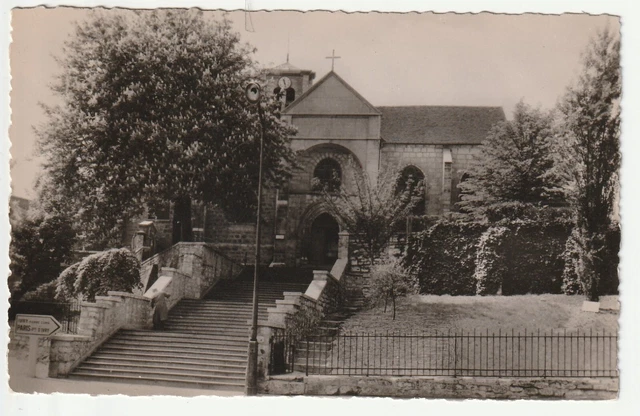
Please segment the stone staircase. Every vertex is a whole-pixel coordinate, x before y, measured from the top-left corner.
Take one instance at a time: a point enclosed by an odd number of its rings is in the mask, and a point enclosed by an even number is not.
[[[74,370],[68,377],[76,379],[163,385],[180,387],[233,390],[242,391],[244,387],[248,344],[252,306],[253,270],[247,270],[234,281],[224,282],[216,286],[203,300],[182,300],[171,310],[163,331],[140,330],[120,330]],[[288,269],[267,269],[261,276],[259,287],[259,319],[267,319],[267,308],[275,306],[276,300],[284,298],[283,291],[305,291],[313,276],[309,273]]]
[[[310,341],[305,340],[298,342],[295,348],[296,353],[293,366],[294,371],[299,372],[306,372],[308,366],[309,374],[328,374],[327,364],[327,360],[330,356],[334,338],[338,334],[343,323],[352,316],[363,308],[366,303],[361,291],[350,294],[346,305],[339,310],[324,317],[315,329]]]

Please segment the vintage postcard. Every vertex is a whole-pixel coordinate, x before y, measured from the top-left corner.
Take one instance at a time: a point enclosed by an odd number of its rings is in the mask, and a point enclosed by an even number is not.
[[[615,13],[405,13],[262,10],[249,4],[245,10],[55,7],[14,8],[11,13],[10,75],[10,225],[7,338],[8,394],[14,397],[41,393],[152,396],[178,407],[165,396],[223,400],[226,406],[252,404],[244,397],[297,397],[302,405],[312,398],[358,398],[475,400],[508,402],[539,400],[619,402],[627,366],[621,366],[619,320],[626,307],[621,288],[632,274],[620,265],[621,252],[629,256],[623,191],[627,118],[622,20]]]

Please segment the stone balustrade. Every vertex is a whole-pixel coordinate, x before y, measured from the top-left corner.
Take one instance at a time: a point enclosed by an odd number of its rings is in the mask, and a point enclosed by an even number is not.
[[[82,302],[77,335],[67,334],[53,335],[50,339],[50,345],[42,348],[48,348],[48,373],[49,377],[57,377],[67,375],[77,365],[103,343],[107,339],[120,329],[151,329],[152,323],[150,299],[145,297],[124,292],[109,291],[107,296],[96,296],[95,302]]]

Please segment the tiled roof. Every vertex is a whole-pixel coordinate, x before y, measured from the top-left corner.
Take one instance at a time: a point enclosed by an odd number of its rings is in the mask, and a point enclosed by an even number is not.
[[[295,67],[296,66],[290,64],[289,62],[286,62],[282,64],[277,66],[274,68],[272,69],[283,70],[299,70],[299,68]]]
[[[401,106],[397,107],[376,107],[382,113],[381,128],[381,138],[390,143],[427,144],[480,144],[495,123],[505,120],[505,115],[502,107],[473,107],[451,106]]]

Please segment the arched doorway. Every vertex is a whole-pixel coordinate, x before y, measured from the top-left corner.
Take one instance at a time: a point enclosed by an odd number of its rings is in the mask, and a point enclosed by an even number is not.
[[[330,214],[323,213],[314,220],[311,227],[310,255],[309,260],[312,265],[332,265],[338,257],[338,240],[339,226],[336,220]]]

